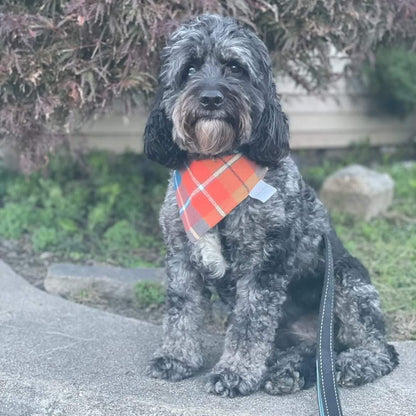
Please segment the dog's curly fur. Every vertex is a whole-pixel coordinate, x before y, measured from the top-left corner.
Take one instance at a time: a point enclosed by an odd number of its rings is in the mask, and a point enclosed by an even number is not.
[[[173,185],[171,180],[159,217],[167,249],[166,263],[168,276],[167,303],[163,346],[155,353],[150,365],[151,376],[172,380],[179,380],[192,375],[203,365],[201,342],[204,305],[212,287],[232,309],[222,357],[213,369],[208,381],[208,391],[223,396],[246,395],[261,388],[270,394],[287,394],[306,388],[314,382],[315,373],[314,364],[318,311],[324,272],[322,233],[328,233],[333,247],[336,286],[335,297],[336,373],[340,385],[353,386],[364,384],[390,372],[399,362],[394,346],[386,344],[384,322],[378,295],[364,266],[347,252],[332,227],[327,211],[314,192],[303,180],[289,153],[289,136],[287,118],[281,109],[275,88],[269,55],[264,44],[253,32],[233,19],[206,14],[180,27],[171,37],[163,52],[159,92],[145,130],[145,151],[148,157],[170,168],[180,167],[187,160],[240,151],[259,164],[270,168],[264,180],[278,190],[265,204],[249,197],[195,244],[188,241],[178,212]],[[207,88],[224,97],[221,108],[207,110],[200,105],[200,96]]]

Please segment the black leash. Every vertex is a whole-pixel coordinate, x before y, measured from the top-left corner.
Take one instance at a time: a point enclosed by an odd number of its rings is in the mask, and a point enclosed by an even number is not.
[[[335,374],[334,343],[333,325],[334,307],[334,277],[333,258],[331,244],[327,235],[324,235],[325,255],[325,273],[323,289],[320,306],[319,321],[319,329],[316,356],[317,390],[317,394],[320,416],[342,416],[342,410],[338,392]]]

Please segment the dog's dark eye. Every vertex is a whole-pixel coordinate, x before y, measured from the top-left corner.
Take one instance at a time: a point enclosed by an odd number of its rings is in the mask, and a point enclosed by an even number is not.
[[[189,77],[190,77],[196,73],[196,69],[195,66],[191,66],[187,69],[186,76]]]
[[[186,67],[185,67],[182,73],[181,81],[182,83],[186,83],[188,79],[194,75],[197,71],[197,69],[195,65],[190,65]]]
[[[234,62],[230,62],[227,66],[228,70],[234,75],[239,75],[243,74],[244,70],[238,63]]]

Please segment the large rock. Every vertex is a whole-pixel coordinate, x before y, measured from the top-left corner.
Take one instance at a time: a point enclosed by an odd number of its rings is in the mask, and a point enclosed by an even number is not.
[[[149,378],[145,373],[146,364],[161,340],[162,327],[111,314],[73,303],[33,288],[0,260],[0,416],[233,416],[264,416],[287,415],[314,416],[318,414],[315,390],[311,389],[296,394],[278,397],[270,396],[262,392],[246,397],[226,399],[207,394],[204,390],[206,374],[219,357],[222,349],[222,338],[205,336],[206,367],[198,376],[176,383]],[[391,374],[371,384],[356,389],[340,389],[345,414],[349,416],[411,416],[416,414],[416,342],[402,342],[395,344],[400,354],[401,366]]]
[[[134,287],[137,282],[144,281],[150,281],[163,282],[165,275],[165,270],[162,268],[135,268],[131,269],[107,266],[87,266],[62,263],[50,266],[47,275],[44,284],[46,290],[51,293],[69,298],[76,298],[85,292],[92,292],[98,296],[103,298],[129,302],[133,300],[134,296]]]
[[[380,173],[359,165],[350,165],[336,172],[325,180],[320,192],[320,198],[329,209],[339,212],[352,214],[360,218],[368,220],[386,211],[391,204],[393,199],[394,183],[391,177],[387,174]]]

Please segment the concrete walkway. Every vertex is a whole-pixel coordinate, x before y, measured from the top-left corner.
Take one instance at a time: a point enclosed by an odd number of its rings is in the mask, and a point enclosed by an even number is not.
[[[103,312],[69,302],[35,289],[0,260],[0,416],[116,416],[132,415],[157,416],[178,415],[213,416],[249,416],[310,416],[318,414],[314,389],[284,397],[272,397],[260,392],[248,397],[228,399],[211,396],[204,392],[204,373],[195,378],[177,383],[172,383],[148,378],[144,373],[145,365],[161,338],[161,327]],[[411,416],[416,415],[416,342],[396,343],[401,356],[401,367],[392,374],[370,385],[354,389],[340,389],[345,416]],[[211,366],[219,356],[221,348],[220,340],[210,336],[206,341],[207,367]]]

